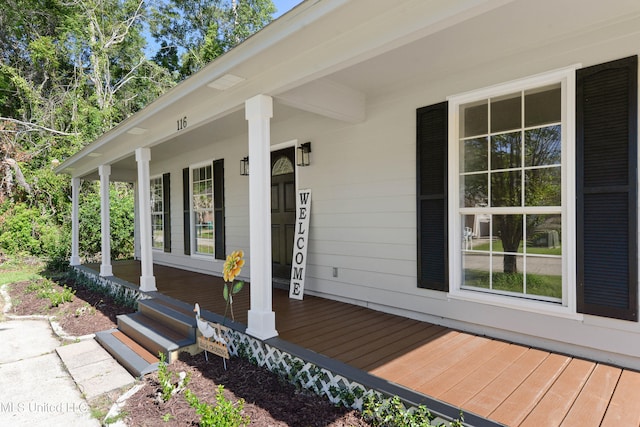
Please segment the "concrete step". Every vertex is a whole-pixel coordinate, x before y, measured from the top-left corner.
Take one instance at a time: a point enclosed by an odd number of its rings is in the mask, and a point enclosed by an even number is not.
[[[169,327],[157,320],[148,316],[141,312],[130,314],[117,316],[118,329],[143,347],[152,354],[156,355],[160,352],[164,353],[166,357],[167,363],[171,363],[177,359],[179,350],[182,348],[191,346],[195,344],[195,337],[191,337]]]
[[[123,366],[135,377],[140,377],[148,373],[158,370],[159,358],[138,344],[129,337],[117,329],[111,329],[94,334],[96,341],[104,348]]]
[[[156,298],[152,298],[138,301],[138,310],[146,316],[153,319],[166,326],[186,336],[195,340],[196,336],[196,326],[195,313],[187,308],[173,303]]]

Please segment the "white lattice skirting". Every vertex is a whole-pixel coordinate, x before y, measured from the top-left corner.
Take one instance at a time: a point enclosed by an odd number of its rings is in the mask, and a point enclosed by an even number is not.
[[[259,340],[240,332],[231,330],[227,334],[227,339],[230,355],[245,358],[262,367],[285,378],[295,385],[312,391],[322,396],[326,396],[332,403],[339,404],[362,411],[364,401],[369,394],[376,394],[381,399],[381,394],[374,390],[368,389],[361,384],[351,381],[347,378],[299,358]]]

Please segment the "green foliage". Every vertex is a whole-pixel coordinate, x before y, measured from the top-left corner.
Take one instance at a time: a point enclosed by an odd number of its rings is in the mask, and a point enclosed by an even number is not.
[[[79,286],[81,286],[95,293],[111,296],[117,304],[130,308],[133,312],[137,310],[137,299],[130,294],[128,294],[122,286],[114,288],[105,287],[95,281],[85,277],[74,270],[69,270],[64,274],[70,279],[74,281]]]
[[[250,421],[249,416],[243,416],[242,413],[244,406],[244,401],[242,398],[235,404],[229,400],[224,395],[224,386],[218,385],[216,392],[216,405],[214,406],[200,401],[198,397],[190,390],[185,390],[185,398],[190,406],[194,408],[200,417],[200,426],[205,427],[234,427],[247,426]]]
[[[422,405],[417,408],[406,409],[404,405],[398,396],[388,399],[383,399],[374,394],[369,394],[365,400],[363,411],[363,417],[374,426],[395,427],[423,427],[444,426],[444,423],[436,424],[431,423],[437,418],[433,416],[426,407]],[[457,427],[462,425],[463,419],[461,414],[460,420],[455,420],[448,425]]]
[[[158,365],[158,380],[160,384],[161,390],[161,395],[162,399],[166,402],[172,397],[174,388],[172,381],[172,375],[168,370],[165,356],[163,352],[159,352],[160,361]]]
[[[21,202],[11,206],[6,205],[7,209],[3,211],[0,208],[0,250],[10,254],[26,253],[39,256],[58,253],[61,247],[65,247],[65,237],[54,219],[35,208],[30,208]]]
[[[197,71],[220,55],[237,45],[270,22],[276,10],[272,0],[239,0],[232,2],[228,0],[211,2],[184,0],[168,0],[152,11],[153,18],[150,22],[151,31],[160,48],[153,60],[169,69],[178,80],[182,80]]]
[[[143,108],[181,80],[268,23],[275,9],[271,0],[250,0],[203,2],[172,0],[165,2],[141,2],[137,0],[84,0],[80,2],[65,2],[46,0],[3,0],[0,4],[0,185],[0,250],[9,254],[25,253],[49,258],[52,268],[64,269],[69,256],[70,238],[70,189],[68,177],[54,174],[54,167],[117,124]],[[111,191],[111,208],[112,258],[129,257],[133,250],[133,200],[130,188],[115,186]],[[82,257],[93,257],[100,252],[99,197],[93,184],[86,184],[83,190],[80,237]],[[154,61],[146,59],[144,32],[147,25],[163,46]]]
[[[54,282],[46,279],[41,280],[34,280],[27,286],[26,291],[31,293],[35,292],[39,298],[50,300],[50,307],[57,307],[64,303],[73,301],[76,291],[64,285],[61,290]]]
[[[124,259],[129,258],[133,255],[134,206],[133,189],[131,185],[120,183],[115,183],[110,185],[110,218],[111,240],[111,259]],[[87,184],[83,186],[83,191],[80,198],[80,256],[89,257],[101,252],[101,206],[98,185]]]

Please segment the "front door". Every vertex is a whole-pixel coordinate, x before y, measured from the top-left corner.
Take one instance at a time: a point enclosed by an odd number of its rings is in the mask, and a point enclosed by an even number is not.
[[[295,177],[295,148],[291,147],[271,153],[271,206],[273,278],[290,280],[295,227],[295,194],[296,190]]]

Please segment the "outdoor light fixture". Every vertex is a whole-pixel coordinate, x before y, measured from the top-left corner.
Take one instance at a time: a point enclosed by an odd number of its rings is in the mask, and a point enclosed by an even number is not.
[[[307,142],[302,144],[297,147],[297,166],[302,166],[302,167],[310,165],[311,142]]]
[[[240,175],[244,176],[248,176],[249,174],[249,156],[242,158],[240,162]]]

